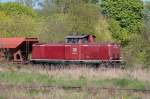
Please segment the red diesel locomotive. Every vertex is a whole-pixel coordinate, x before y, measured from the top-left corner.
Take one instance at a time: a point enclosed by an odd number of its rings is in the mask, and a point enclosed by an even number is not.
[[[121,59],[120,58],[120,45],[113,43],[94,43],[95,36],[91,35],[87,35],[83,36],[67,36],[65,39],[65,43],[56,43],[38,44],[33,44],[32,49],[32,57],[31,61],[33,62],[37,62],[54,63],[90,63],[94,64],[94,63],[98,64],[105,63],[120,63]]]
[[[65,43],[52,43],[40,44],[37,38],[23,38],[19,37],[13,38],[0,38],[0,61],[4,61],[5,60],[13,62],[21,63],[25,63],[31,61],[31,62],[54,63],[59,63],[57,64],[63,63],[67,63],[65,64],[72,63],[86,63],[99,64],[106,63],[106,64],[110,63],[112,64],[121,62],[120,53],[120,45],[113,43],[94,43],[95,36],[91,35],[86,35],[84,36],[67,36],[65,39]],[[30,56],[31,54],[31,58]]]

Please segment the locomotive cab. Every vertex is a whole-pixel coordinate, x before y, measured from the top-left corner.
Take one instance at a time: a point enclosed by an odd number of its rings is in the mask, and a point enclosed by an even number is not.
[[[94,43],[95,36],[93,35],[88,35],[84,36],[67,36],[65,39],[65,43],[68,44],[83,44],[90,43]]]

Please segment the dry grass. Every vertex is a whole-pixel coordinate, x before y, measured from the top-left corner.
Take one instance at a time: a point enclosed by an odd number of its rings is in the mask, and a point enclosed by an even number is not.
[[[81,77],[82,76],[89,79],[89,80],[100,79],[107,79],[124,78],[131,78],[144,81],[150,81],[149,76],[150,78],[150,71],[141,69],[131,69],[133,70],[128,69],[106,68],[90,68],[85,66],[81,67],[77,66],[78,65],[74,65],[68,66],[72,68],[52,68],[57,66],[45,66],[45,67],[42,65],[15,65],[14,67],[14,64],[4,64],[0,65],[0,71],[4,71],[6,72],[10,71],[14,71],[30,73],[34,73],[43,74],[51,76],[60,77],[65,78],[63,77],[77,79]]]
[[[33,72],[41,74],[45,74],[51,76],[60,77],[65,78],[63,77],[77,79],[81,77],[82,76],[89,79],[89,80],[100,79],[109,79],[126,78],[131,78],[144,81],[150,81],[149,76],[150,78],[150,71],[146,70],[138,69],[131,70],[127,69],[118,69],[108,68],[110,69],[106,68],[93,68],[83,67],[79,67],[75,65],[71,66],[74,68],[57,69],[52,69],[52,70],[40,68],[41,67],[37,68],[36,67],[34,68],[30,68],[30,70],[23,69],[25,70],[23,71],[29,72],[31,70]]]
[[[116,79],[121,78],[119,79],[125,78],[129,78],[136,79],[142,81],[150,81],[149,76],[150,78],[150,72],[149,70],[137,69],[131,69],[133,70],[128,69],[106,68],[91,68],[84,66],[80,67],[76,65],[72,65],[68,67],[70,68],[56,68],[56,66],[45,66],[45,67],[42,65],[21,65],[7,64],[3,64],[1,65],[0,66],[0,72],[4,72],[15,71],[20,72],[31,73],[42,74],[47,75],[51,77],[62,78],[68,78],[77,79],[81,77],[84,77],[90,80],[95,80],[100,79],[98,80],[111,79]]]
[[[84,67],[79,67],[75,65],[71,65],[72,68],[55,69],[55,68],[51,69],[47,66],[44,68],[40,66],[34,65],[36,66],[27,65],[19,66],[21,65],[3,64],[0,67],[0,72],[7,72],[14,71],[20,73],[39,74],[46,75],[49,77],[62,78],[69,79],[73,79],[86,78],[86,80],[92,81],[96,80],[115,79],[122,79],[126,78],[131,79],[136,79],[140,81],[150,81],[149,76],[150,78],[150,71],[138,69],[130,70],[117,69],[95,68],[90,68],[83,66]],[[120,98],[124,97],[124,99],[149,99],[150,95],[149,93],[133,92],[135,93],[121,91],[107,90],[94,90],[90,89],[90,90],[85,89],[81,90],[74,90],[56,89],[52,89],[48,91],[36,90],[30,90],[22,88],[18,88],[16,84],[16,86],[8,86],[4,84],[5,85],[0,86],[0,99],[122,99]],[[1,84],[4,81],[0,81]]]
[[[118,91],[108,90],[84,90],[84,89],[80,91],[70,90],[56,89],[52,89],[48,91],[34,90],[20,89],[12,87],[7,88],[6,86],[5,88],[1,89],[0,90],[0,96],[3,98],[0,98],[1,99],[149,99],[150,95],[150,94],[146,93],[134,92]]]

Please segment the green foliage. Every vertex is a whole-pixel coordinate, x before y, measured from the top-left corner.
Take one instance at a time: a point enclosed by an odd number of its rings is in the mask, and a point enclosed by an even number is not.
[[[146,27],[145,28],[145,32],[143,34],[143,38],[144,38],[146,43],[147,43],[145,47],[144,46],[145,52],[145,61],[144,61],[146,65],[147,68],[150,68],[150,60],[149,62],[150,58],[150,12],[149,14],[150,8],[150,1],[146,1],[148,2],[145,2],[145,23]]]
[[[95,4],[100,2],[98,1],[100,0],[90,0],[90,2]]]
[[[120,30],[121,31],[119,35],[119,33],[115,34],[115,39],[119,39],[122,43],[126,45],[126,41],[127,42],[129,37],[126,36],[129,36],[134,33],[139,33],[141,32],[143,27],[140,27],[144,25],[143,24],[144,12],[143,14],[144,9],[143,2],[140,0],[129,0],[131,1],[125,0],[114,0],[116,1],[110,0],[102,0],[102,2],[101,6],[103,10],[102,11],[103,14],[112,18],[117,21],[117,23],[121,28],[117,30]],[[115,33],[115,31],[112,32]],[[122,37],[119,36],[122,35]],[[111,25],[110,27],[112,27]]]
[[[15,3],[0,3],[0,11],[2,11],[6,13],[8,15],[25,15],[34,17],[37,16],[37,12],[36,14],[31,8]]]
[[[53,14],[52,16],[48,17],[45,18],[44,16],[44,21],[41,27],[42,31],[41,29],[40,37],[39,35],[41,41],[46,42],[61,42],[59,41],[63,42],[64,41],[64,37],[68,34],[70,30],[70,26],[66,23],[66,21],[68,17],[68,15],[60,14]]]
[[[32,36],[36,36],[38,32],[36,28],[38,27],[35,20],[34,21],[31,17],[25,16],[11,16],[13,17],[9,17],[9,19],[4,20],[0,20],[0,32],[2,37],[8,37],[23,36],[27,36],[25,37],[29,36],[27,37]]]
[[[129,41],[129,35],[128,31],[120,26],[118,21],[117,21],[113,19],[111,19],[109,23],[110,25],[110,27],[109,28],[112,33],[112,37],[116,39],[117,43],[118,42],[123,46],[127,45]]]
[[[146,68],[150,69],[150,60],[149,62],[150,58],[150,44],[148,43],[144,48],[144,53],[143,51],[144,55],[143,54],[144,58],[144,61],[143,61],[145,65]]]
[[[109,23],[110,27],[109,28],[112,34],[112,37],[124,47],[123,52],[124,53],[123,56],[126,61],[128,66],[133,66],[137,67],[142,66],[143,68],[148,61],[148,56],[149,54],[147,49],[149,45],[147,44],[150,40],[149,39],[149,17],[148,12],[149,6],[148,2],[145,6],[146,9],[144,9],[144,4],[143,3],[141,0],[114,0],[102,0],[101,6],[102,8],[102,13],[106,16],[110,18]],[[144,10],[145,10],[146,13],[144,17]],[[146,18],[145,24],[144,22],[144,18]]]
[[[146,0],[145,5],[146,10],[150,11],[150,1],[147,1]]]
[[[14,1],[18,3],[26,6],[31,7],[35,6],[36,5],[34,4],[39,2],[39,0],[16,0]]]
[[[103,13],[115,19],[119,22],[120,26],[127,29],[129,31],[134,33],[138,31],[137,29],[133,30],[135,29],[133,28],[137,28],[133,26],[136,25],[137,27],[137,23],[141,22],[144,16],[143,10],[144,12],[144,7],[142,1],[140,0],[129,0],[131,1],[125,0],[114,0],[116,1],[108,0],[102,0],[102,3]]]
[[[95,31],[94,35],[96,36],[96,40],[99,41],[104,42],[113,41],[112,36],[112,34],[109,30],[109,25],[107,21],[107,19],[102,16],[98,18],[100,19],[96,22],[95,27]]]
[[[89,0],[81,0],[77,1],[73,0],[67,1],[69,0],[56,0],[55,5],[56,3],[56,8],[53,9],[56,9],[57,13],[60,13],[67,14],[68,17],[66,21],[69,26],[70,24],[71,28],[70,33],[81,33],[79,32],[86,33],[92,33],[96,32],[94,30],[94,26],[98,19],[100,10],[99,7],[99,6],[89,3],[88,4]]]
[[[92,34],[90,33],[95,33],[95,27],[94,27],[98,20],[99,16],[99,8],[96,6],[91,4],[81,3],[80,4],[72,6],[71,10],[70,8],[68,15],[69,13],[68,24],[70,24],[72,26],[72,30],[69,32],[74,33],[81,33],[79,32],[85,33]]]
[[[97,41],[110,41],[112,40],[111,36],[111,32],[109,32],[108,28],[107,19],[100,15],[100,9],[99,5],[94,4],[90,3],[91,1],[77,0],[78,1],[72,0],[57,0],[52,2],[53,4],[54,5],[45,4],[45,6],[42,10],[43,14],[46,18],[44,19],[46,19],[43,25],[44,29],[40,36],[43,42],[44,41],[56,42],[63,41],[65,36],[69,34],[83,34],[81,33],[88,34],[93,34],[97,36]],[[47,1],[49,0],[44,0]],[[46,11],[46,15],[45,13]]]
[[[32,36],[36,36],[37,38],[39,31],[40,33],[40,28],[39,28],[41,23],[40,20],[40,18],[38,18],[36,12],[35,12],[30,8],[14,3],[3,3],[5,4],[0,4],[0,31],[1,37],[8,37],[23,36],[27,37]]]

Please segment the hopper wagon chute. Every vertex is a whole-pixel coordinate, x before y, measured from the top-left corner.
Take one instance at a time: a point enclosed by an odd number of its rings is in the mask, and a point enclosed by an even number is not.
[[[23,62],[27,61],[30,53],[31,53],[32,49],[32,45],[36,43],[38,43],[38,39],[37,38],[33,38],[19,37],[16,37],[12,38],[0,38],[0,61],[3,61],[8,60],[14,62]]]

